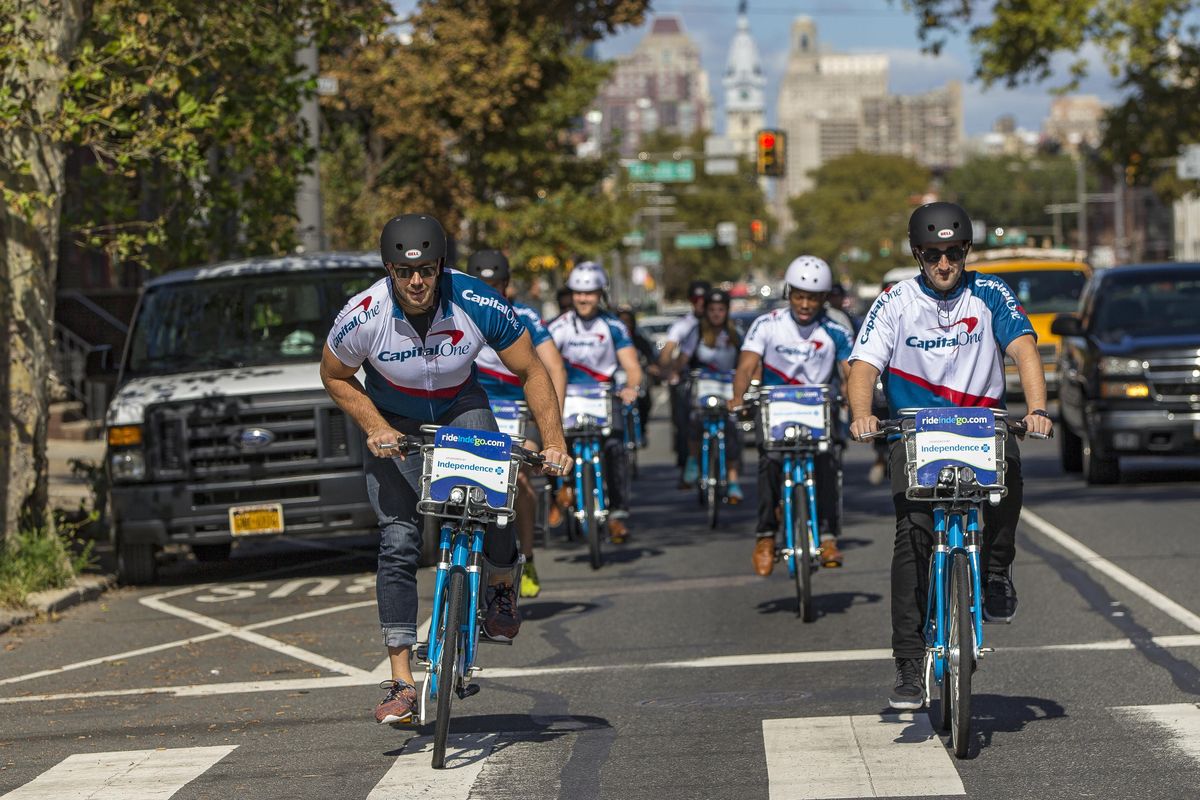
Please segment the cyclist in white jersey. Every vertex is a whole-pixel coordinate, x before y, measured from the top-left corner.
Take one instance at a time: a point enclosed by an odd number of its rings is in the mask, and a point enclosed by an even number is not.
[[[720,289],[711,289],[705,296],[704,312],[699,324],[697,336],[687,338],[681,345],[679,359],[687,372],[697,370],[717,376],[723,380],[730,380],[736,366],[742,339],[729,313],[730,293]],[[725,433],[727,474],[727,503],[738,504],[745,498],[739,480],[741,465],[741,433],[733,416],[726,417]],[[682,480],[690,486],[698,480],[700,467],[698,461],[701,433],[701,422],[696,409],[691,408],[689,424],[689,452]]]
[[[827,263],[817,257],[805,255],[797,258],[789,265],[785,277],[785,290],[789,305],[758,317],[751,326],[742,348],[735,377],[731,406],[739,406],[752,378],[761,366],[763,386],[823,384],[836,386],[844,373],[851,350],[852,332],[827,317],[825,310],[826,296],[832,284],[832,273]],[[752,564],[757,574],[766,577],[773,571],[781,487],[782,469],[781,458],[760,447],[758,481],[759,510]],[[818,558],[824,567],[841,567],[843,556],[837,545],[834,521],[837,508],[837,468],[834,452],[818,454],[815,464],[821,546]]]
[[[636,351],[625,327],[616,316],[602,309],[601,303],[608,284],[604,270],[593,262],[584,262],[574,267],[566,283],[573,292],[573,308],[550,323],[549,330],[565,361],[569,384],[611,383],[618,368],[626,373],[626,385],[617,393],[620,401],[627,404],[636,402],[642,374]],[[605,492],[611,511],[608,523],[609,536],[614,543],[624,543],[628,535],[629,500],[625,492],[625,472],[628,468],[623,438],[624,424],[621,413],[612,413],[611,433],[604,442],[606,487]],[[558,494],[558,504],[565,509],[574,503],[573,489],[565,484]]]
[[[972,241],[972,222],[964,209],[952,203],[936,202],[918,207],[909,220],[909,243],[922,271],[915,277],[899,282],[875,301],[857,335],[848,387],[852,418],[851,433],[856,437],[878,430],[878,419],[871,411],[875,380],[883,373],[889,417],[895,417],[900,408],[949,407],[1004,407],[1005,385],[1002,357],[1007,354],[1017,363],[1029,411],[1023,420],[1030,431],[1048,435],[1053,427],[1045,409],[1046,389],[1034,330],[1012,289],[998,277],[963,269]],[[906,500],[905,449],[898,440],[892,447],[890,458],[896,525],[892,565],[892,647],[898,673],[889,701],[894,709],[919,709],[924,703],[922,618],[928,590],[928,567],[932,545],[932,516],[928,504]],[[1010,574],[1022,501],[1021,460],[1016,440],[1009,439],[1006,450],[1008,492],[997,507],[984,506],[982,562],[986,572],[983,616],[990,622],[1010,622],[1018,601]]]
[[[694,351],[699,322],[704,310],[704,299],[711,286],[707,281],[695,280],[688,285],[688,297],[692,307],[692,312],[677,320],[668,329],[663,348],[659,355],[659,364],[663,372],[663,380],[667,381],[671,407],[673,440],[678,468],[684,469],[688,450],[687,432],[690,413],[688,376],[681,368],[677,358],[679,350],[685,346]],[[680,488],[688,488],[681,479]]]
[[[533,543],[536,500],[530,480],[532,469],[524,464],[518,474],[517,494],[514,507],[520,547],[525,560],[521,575],[520,597],[535,598],[540,592],[540,582],[534,560]],[[530,335],[535,351],[549,373],[560,403],[565,394],[566,376],[561,356],[537,313],[527,306],[510,301],[511,306]],[[504,363],[492,347],[486,346],[482,350],[476,363],[480,382],[491,400],[523,401],[524,395],[519,379]],[[510,266],[507,258],[502,252],[492,249],[481,249],[472,253],[467,262],[467,273],[485,282],[502,297],[507,297],[510,280]],[[524,430],[525,448],[540,450],[541,435],[532,419]]]
[[[376,589],[380,623],[392,675],[374,718],[382,723],[411,721],[416,697],[409,656],[416,641],[417,575],[423,529],[417,509],[422,459],[394,457],[397,447],[424,422],[494,431],[498,430],[474,363],[484,345],[494,347],[505,365],[522,380],[529,406],[545,437],[546,472],[562,475],[572,463],[566,449],[557,399],[549,375],[533,350],[529,335],[509,305],[483,282],[446,267],[447,240],[441,224],[429,215],[407,214],[391,219],[383,228],[379,247],[387,276],[350,299],[333,324],[322,355],[320,374],[329,395],[366,433],[366,447],[373,456],[365,464],[368,493],[378,517],[381,534]],[[519,559],[512,531],[491,529],[485,537],[488,605],[483,630],[491,638],[512,639],[521,624],[513,585]],[[365,386],[355,375],[361,368],[366,375]]]

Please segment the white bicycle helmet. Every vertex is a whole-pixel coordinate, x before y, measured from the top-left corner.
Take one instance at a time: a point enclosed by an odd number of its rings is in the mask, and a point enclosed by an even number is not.
[[[573,291],[581,292],[604,291],[608,286],[607,276],[603,268],[595,262],[585,261],[575,266],[570,273],[566,282],[566,286]]]
[[[831,291],[833,283],[832,272],[828,264],[823,260],[817,257],[809,255],[802,255],[791,262],[786,271],[785,278],[785,296],[789,287],[808,292],[819,293]]]

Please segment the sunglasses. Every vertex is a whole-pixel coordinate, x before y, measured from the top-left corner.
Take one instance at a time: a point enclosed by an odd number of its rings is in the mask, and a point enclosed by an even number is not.
[[[413,267],[394,265],[388,265],[396,278],[402,281],[408,281],[413,277],[414,273],[418,273],[424,279],[432,279],[437,273],[440,267],[436,264]]]
[[[946,249],[942,250],[935,248],[926,248],[919,251],[922,262],[927,265],[932,266],[939,263],[943,255],[951,262],[957,262],[962,260],[967,256],[967,251],[965,247],[956,245]]]

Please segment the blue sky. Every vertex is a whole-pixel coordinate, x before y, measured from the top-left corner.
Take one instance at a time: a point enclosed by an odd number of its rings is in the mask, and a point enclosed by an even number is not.
[[[889,81],[892,93],[914,93],[940,86],[952,78],[964,83],[964,109],[966,133],[972,135],[989,131],[995,119],[1004,114],[1014,114],[1020,127],[1038,131],[1049,111],[1054,81],[1010,90],[997,86],[985,92],[977,82],[971,82],[974,60],[965,32],[949,40],[938,58],[921,54],[915,14],[904,11],[899,0],[818,0],[814,2],[789,2],[785,0],[749,0],[749,21],[768,79],[766,92],[769,121],[774,119],[774,105],[786,60],[789,28],[794,17],[803,14],[814,18],[821,47],[834,52],[882,53],[890,57]],[[718,111],[723,104],[723,90],[719,82],[736,22],[737,0],[658,0],[652,3],[652,13],[679,13],[687,33],[697,41]],[[1114,102],[1118,97],[1097,54],[1091,54],[1092,72],[1079,91],[1098,95],[1106,102]],[[630,52],[648,29],[648,24],[636,29],[628,29],[598,44],[601,57],[612,58]]]

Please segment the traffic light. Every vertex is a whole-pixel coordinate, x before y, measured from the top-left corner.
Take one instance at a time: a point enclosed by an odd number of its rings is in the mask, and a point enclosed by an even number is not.
[[[762,220],[757,219],[753,219],[750,224],[751,240],[756,243],[761,243],[765,241],[765,226]]]
[[[757,135],[757,146],[756,169],[757,174],[764,176],[781,177],[785,174],[785,148],[786,136],[784,132],[776,129],[765,129],[759,131]]]
[[[1125,167],[1125,180],[1126,184],[1131,186],[1136,183],[1141,157],[1139,153],[1135,152],[1129,155],[1127,164]]]

